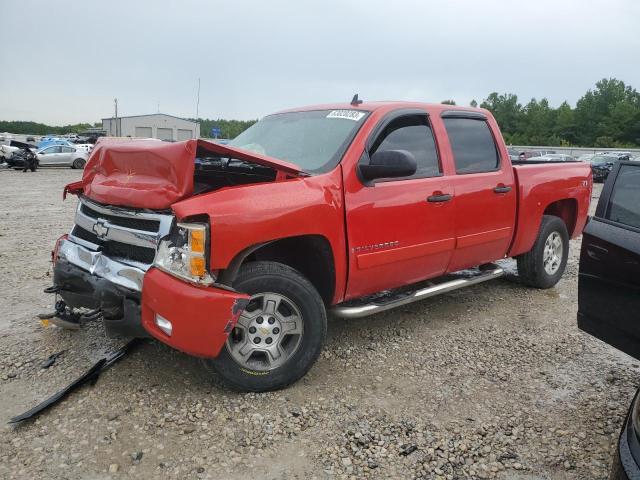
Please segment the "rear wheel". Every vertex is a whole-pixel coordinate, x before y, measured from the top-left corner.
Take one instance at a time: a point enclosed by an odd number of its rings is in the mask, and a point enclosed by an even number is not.
[[[86,163],[84,159],[80,158],[78,158],[74,160],[72,164],[72,168],[77,169],[83,169],[85,164]]]
[[[560,218],[544,214],[537,238],[532,249],[528,252],[517,257],[518,274],[524,283],[532,287],[544,289],[550,288],[557,284],[564,272],[568,258],[569,238],[565,223]]]
[[[321,298],[311,283],[296,270],[283,264],[272,262],[253,262],[242,267],[233,286],[237,290],[251,295],[251,299],[217,359],[205,360],[205,364],[212,367],[228,384],[237,389],[247,391],[267,391],[283,388],[303,377],[314,363],[319,355],[326,336],[326,311]]]

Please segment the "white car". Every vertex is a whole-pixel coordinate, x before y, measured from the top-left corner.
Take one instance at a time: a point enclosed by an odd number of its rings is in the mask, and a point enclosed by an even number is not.
[[[59,145],[52,145],[39,150],[36,154],[40,166],[68,166],[75,169],[80,169],[84,168],[88,157],[88,153],[76,150],[74,147]]]
[[[89,154],[95,145],[89,143],[87,144],[75,144],[74,146],[76,149],[76,151],[80,151]]]
[[[533,158],[537,161],[563,162],[568,162],[575,161],[575,158],[570,155],[564,154],[547,154],[542,156]]]
[[[12,146],[6,145],[1,145],[0,148],[0,153],[4,160],[10,160],[12,157],[14,152],[21,150],[20,148]]]
[[[583,162],[590,162],[593,157],[596,155],[594,154],[583,154],[578,157],[578,161]]]

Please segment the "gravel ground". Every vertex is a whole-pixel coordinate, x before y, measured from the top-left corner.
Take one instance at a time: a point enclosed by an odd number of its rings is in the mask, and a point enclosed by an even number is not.
[[[17,427],[0,428],[0,477],[48,479],[146,477],[233,479],[418,478],[580,479],[605,478],[620,426],[638,381],[638,363],[579,331],[575,321],[579,240],[573,242],[568,269],[558,287],[544,292],[521,287],[513,277],[465,289],[362,320],[330,319],[328,340],[319,362],[301,382],[283,391],[265,394],[240,394],[228,390],[202,368],[198,361],[151,340],[105,373],[94,387],[84,387],[35,421]],[[51,284],[49,254],[55,239],[72,225],[75,200],[60,201],[63,185],[80,177],[80,172],[66,169],[39,170],[36,174],[0,171],[0,278],[5,292],[0,308],[0,409],[3,421],[26,410],[73,380],[106,352],[124,343],[106,338],[99,323],[74,333],[40,325],[35,315],[52,309],[52,297],[41,292]],[[51,353],[65,351],[51,368],[41,369],[41,364]]]

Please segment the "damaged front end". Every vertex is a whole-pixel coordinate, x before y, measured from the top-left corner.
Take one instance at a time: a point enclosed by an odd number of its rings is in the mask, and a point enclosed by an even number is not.
[[[89,309],[90,317],[95,319],[98,311],[110,336],[141,337],[150,336],[189,354],[210,358],[217,356],[234,326],[249,297],[216,283],[214,272],[209,271],[211,226],[209,216],[179,219],[171,209],[180,200],[222,188],[280,180],[305,175],[296,165],[244,150],[200,140],[172,143],[149,141],[105,139],[97,144],[84,170],[82,180],[65,186],[64,195],[71,193],[79,197],[74,226],[70,233],[58,241],[54,255],[54,292],[62,298],[63,304],[58,304],[58,315],[72,314],[79,309]]]
[[[197,278],[183,278],[167,261],[160,261],[159,246],[177,237],[178,227],[174,215],[103,206],[81,196],[76,213],[76,223],[70,234],[58,241],[54,255],[54,288],[50,290],[61,297],[67,310],[84,309],[100,313],[108,335],[143,338],[151,336],[189,354],[211,358],[217,356],[233,326],[248,296],[214,284],[207,272],[201,272],[206,280],[200,285]],[[204,247],[199,255],[194,238],[188,237],[189,249],[194,248],[195,267],[204,268]],[[177,255],[188,260],[192,256],[180,249]]]
[[[166,210],[178,201],[200,194],[226,187],[275,181],[287,178],[308,176],[298,165],[245,150],[203,140],[191,140],[183,142],[170,143],[147,140],[123,139],[99,139],[83,172],[82,180],[65,186],[63,197],[68,193],[84,196],[104,205],[153,210]]]

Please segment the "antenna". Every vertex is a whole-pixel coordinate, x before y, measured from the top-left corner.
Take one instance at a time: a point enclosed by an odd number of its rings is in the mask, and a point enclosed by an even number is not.
[[[115,116],[115,135],[116,137],[119,136],[118,127],[118,102],[117,98],[114,98]]]
[[[199,117],[199,109],[200,91],[200,78],[198,78],[198,87],[197,94],[196,113],[196,123]]]
[[[354,106],[358,106],[364,102],[358,98],[358,94],[356,93],[353,97],[350,103],[350,104]]]

